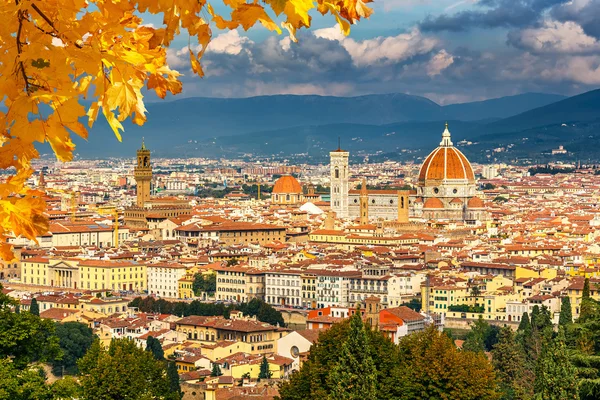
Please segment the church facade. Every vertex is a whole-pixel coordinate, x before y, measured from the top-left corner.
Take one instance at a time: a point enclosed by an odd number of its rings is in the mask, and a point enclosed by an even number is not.
[[[420,169],[416,191],[366,190],[366,181],[363,181],[361,190],[348,190],[348,175],[340,171],[348,171],[348,152],[339,149],[330,153],[331,161],[331,209],[341,218],[359,219],[362,224],[377,220],[384,220],[408,223],[409,216],[424,219],[474,222],[487,220],[487,214],[483,202],[477,195],[477,185],[472,166],[466,157],[453,145],[447,123],[440,144],[427,156]]]

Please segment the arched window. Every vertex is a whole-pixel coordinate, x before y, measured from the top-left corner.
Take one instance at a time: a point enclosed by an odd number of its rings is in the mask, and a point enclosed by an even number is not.
[[[336,179],[339,179],[339,169],[337,168],[335,168],[334,175]]]

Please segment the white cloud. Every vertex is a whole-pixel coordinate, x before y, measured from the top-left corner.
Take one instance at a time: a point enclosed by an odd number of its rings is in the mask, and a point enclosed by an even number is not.
[[[596,52],[600,50],[600,42],[596,39],[586,34],[581,26],[572,21],[562,22],[546,20],[541,28],[533,28],[511,33],[511,41],[515,44],[528,50],[540,53],[579,53]]]
[[[435,56],[431,58],[427,65],[427,75],[432,76],[439,75],[442,71],[451,65],[454,61],[454,57],[450,54],[445,51],[447,50],[440,50]]]
[[[249,38],[245,36],[241,36],[237,30],[232,30],[225,33],[219,35],[211,40],[207,47],[207,52],[221,53],[235,55],[239,54],[243,49],[244,45],[253,43]]]
[[[171,68],[176,69],[187,65],[188,66],[190,65],[189,56],[189,48],[186,46],[179,50],[171,49],[172,48],[167,49],[167,55],[166,57],[168,66]]]
[[[354,64],[359,67],[369,66],[377,64],[388,64],[401,62],[418,55],[424,55],[429,53],[439,46],[440,42],[437,38],[423,36],[418,29],[413,29],[411,32],[389,37],[378,37],[361,41],[356,41],[343,35],[338,26],[321,29],[314,31],[314,35],[317,37],[339,42],[348,52],[351,56]]]

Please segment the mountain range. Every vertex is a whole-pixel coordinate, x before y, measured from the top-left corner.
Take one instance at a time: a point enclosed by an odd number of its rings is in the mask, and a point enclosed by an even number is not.
[[[530,157],[560,144],[571,144],[591,154],[596,149],[587,148],[586,141],[593,140],[600,109],[600,89],[568,98],[556,94],[529,93],[482,101],[442,106],[424,97],[402,94],[387,94],[350,97],[280,95],[243,98],[186,98],[173,101],[148,104],[148,122],[142,127],[126,124],[123,142],[119,144],[105,122],[100,118],[91,131],[89,142],[76,140],[78,155],[86,158],[132,156],[144,135],[147,146],[158,156],[172,157],[264,155],[287,155],[300,154],[313,158],[326,157],[340,137],[343,146],[356,155],[383,155],[391,158],[408,159],[421,156],[438,144],[444,122],[448,120],[455,144],[464,139],[474,143],[462,148],[468,156],[483,160],[487,158],[486,149],[511,145],[510,155],[495,154],[495,157]]]

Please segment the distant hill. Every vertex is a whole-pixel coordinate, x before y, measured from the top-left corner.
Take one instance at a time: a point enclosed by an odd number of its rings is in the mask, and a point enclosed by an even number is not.
[[[148,104],[148,121],[142,128],[126,122],[123,143],[118,143],[105,121],[100,117],[91,132],[89,142],[75,138],[77,153],[83,157],[132,156],[144,135],[147,144],[157,156],[192,155],[218,156],[225,154],[285,152],[303,153],[315,150],[324,151],[337,142],[337,136],[342,136],[348,145],[355,136],[356,148],[372,151],[379,149],[385,151],[438,143],[443,120],[473,122],[462,126],[452,122],[453,133],[458,136],[478,136],[487,132],[481,128],[481,121],[491,122],[563,98],[557,95],[529,93],[520,95],[472,103],[441,106],[423,97],[401,94],[388,94],[351,97],[281,95],[223,99],[213,98],[187,98],[173,101]],[[395,130],[395,135],[383,136]]]
[[[513,116],[535,108],[541,107],[568,98],[565,96],[552,94],[538,93],[527,93],[517,95],[504,97],[482,101],[448,105],[442,108],[452,119],[469,121],[470,120],[481,120],[491,118],[505,118]]]
[[[600,89],[591,91],[562,100],[551,104],[536,108],[502,120],[490,123],[486,127],[487,133],[494,133],[517,132],[538,127],[556,124],[567,124],[575,122],[590,122],[595,120],[600,117]]]

